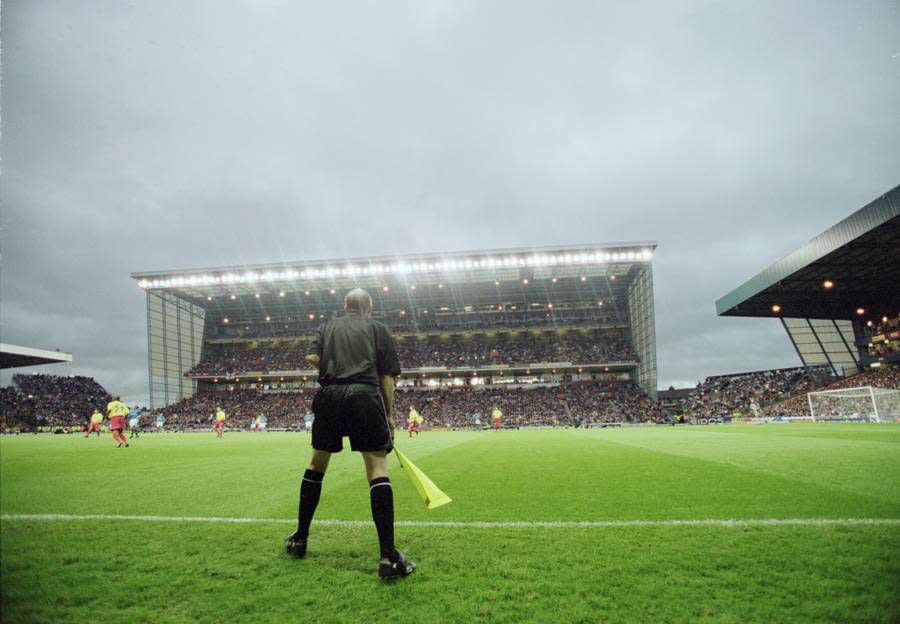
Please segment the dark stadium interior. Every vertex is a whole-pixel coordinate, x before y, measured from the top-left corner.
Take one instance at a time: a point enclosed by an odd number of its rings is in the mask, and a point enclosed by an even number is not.
[[[807,245],[767,269],[717,302],[718,314],[725,316],[780,317],[821,319],[876,320],[884,316],[895,317],[900,313],[900,216],[895,216],[900,208],[900,187],[896,187],[817,237]]]

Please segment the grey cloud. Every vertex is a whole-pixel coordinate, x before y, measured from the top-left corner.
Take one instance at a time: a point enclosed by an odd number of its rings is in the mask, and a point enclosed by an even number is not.
[[[696,381],[709,374],[797,363],[777,322],[715,318],[712,302],[733,287],[897,183],[900,170],[900,19],[896,2],[691,3],[411,2],[404,3],[182,2],[115,3],[12,0],[2,4],[2,282],[2,339],[72,351],[76,362],[64,370],[87,372],[130,399],[145,399],[144,299],[128,276],[131,271],[368,254],[653,239],[661,243],[655,260],[660,384]]]

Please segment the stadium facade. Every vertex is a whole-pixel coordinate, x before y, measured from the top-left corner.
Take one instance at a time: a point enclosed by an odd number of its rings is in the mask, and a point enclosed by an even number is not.
[[[453,340],[457,346],[473,335],[483,338],[504,334],[554,335],[580,331],[585,340],[600,339],[614,331],[627,336],[629,357],[553,358],[474,362],[451,364],[405,366],[401,384],[477,383],[486,384],[524,380],[631,379],[650,397],[656,398],[657,373],[652,263],[655,241],[522,249],[507,249],[283,263],[184,270],[140,272],[131,274],[146,294],[149,395],[152,409],[168,406],[204,390],[252,388],[290,389],[314,385],[316,375],[302,360],[305,345],[318,325],[341,311],[343,294],[355,287],[363,287],[374,296],[374,316],[391,326],[400,341]],[[297,356],[266,366],[232,367],[227,370],[205,371],[197,365],[213,350],[266,348],[280,343]]]
[[[900,361],[900,353],[895,348],[900,341],[900,332],[897,328],[900,317],[900,185],[879,197],[816,237],[806,245],[771,265],[716,302],[717,313],[722,316],[743,316],[779,319],[804,366],[814,376],[816,367],[826,365],[835,377],[846,376],[866,369]]]

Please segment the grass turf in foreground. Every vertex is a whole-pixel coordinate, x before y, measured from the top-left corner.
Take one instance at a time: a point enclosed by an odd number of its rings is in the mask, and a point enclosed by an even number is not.
[[[386,586],[375,578],[371,545],[374,530],[361,527],[316,527],[308,560],[296,561],[281,553],[280,541],[287,527],[267,525],[220,525],[124,522],[98,528],[92,522],[2,522],[3,622],[148,622],[295,621],[342,622],[393,620],[403,622],[561,622],[676,621],[759,622],[788,621],[868,622],[893,621],[900,615],[896,583],[900,575],[900,534],[895,527],[689,527],[573,529],[481,529],[403,528],[404,545],[416,554],[421,570],[406,580]]]
[[[398,527],[398,544],[421,564],[415,576],[387,587],[376,579],[377,550],[374,527],[315,526],[309,560],[294,561],[281,554],[281,540],[290,526],[118,521],[4,521],[0,525],[1,616],[4,622],[354,621],[383,619],[388,612],[402,621],[587,622],[610,621],[897,621],[900,617],[900,526],[492,528]],[[437,510],[425,511],[406,477],[392,464],[398,519],[471,521],[757,518],[900,518],[900,426],[794,425],[775,427],[724,427],[432,434],[397,442],[455,501]],[[128,449],[112,449],[108,436],[99,440],[60,436],[0,437],[1,513],[128,514],[294,518],[297,486],[308,452],[308,436],[298,434],[234,435],[145,435]],[[368,496],[359,456],[345,452],[331,461],[317,518],[369,519]]]

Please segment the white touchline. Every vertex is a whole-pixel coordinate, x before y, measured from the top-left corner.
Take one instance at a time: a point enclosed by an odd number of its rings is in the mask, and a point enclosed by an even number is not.
[[[705,526],[726,527],[805,526],[900,526],[900,519],[892,518],[791,518],[785,519],[678,519],[632,520],[570,521],[397,521],[394,525],[409,527],[488,528],[613,528],[636,527],[700,527]],[[116,521],[171,522],[258,524],[278,524],[293,525],[297,521],[289,519],[184,516],[87,514],[1,514],[0,521],[68,521],[91,520]],[[372,520],[354,520],[325,519],[313,521],[316,525],[337,526],[371,526]]]

